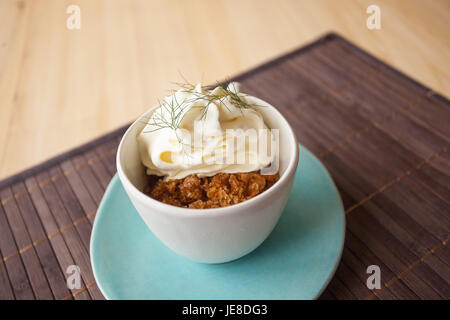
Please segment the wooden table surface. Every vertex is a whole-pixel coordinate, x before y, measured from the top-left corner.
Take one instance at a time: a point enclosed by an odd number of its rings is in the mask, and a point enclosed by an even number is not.
[[[220,1],[149,1],[39,0],[35,1],[0,0],[0,178],[6,177],[98,136],[132,120],[152,105],[171,88],[170,81],[181,81],[180,73],[191,82],[211,83],[229,77],[305,44],[329,31],[335,31],[386,62],[434,90],[448,97],[450,92],[450,39],[448,29],[450,22],[450,0],[422,1],[418,0],[372,1],[357,0],[259,1],[236,0]],[[366,26],[366,8],[373,3],[381,7],[381,30],[368,30]],[[73,3],[81,8],[81,30],[70,30],[66,27],[67,7]]]

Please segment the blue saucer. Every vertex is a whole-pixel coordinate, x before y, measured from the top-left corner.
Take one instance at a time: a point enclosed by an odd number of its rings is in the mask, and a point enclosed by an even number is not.
[[[291,196],[277,226],[263,244],[250,254],[230,263],[212,265],[193,262],[173,252],[158,240],[144,223],[128,198],[116,174],[112,180],[104,195],[95,220],[91,240],[91,260],[96,281],[104,296],[109,299],[313,299],[318,297],[331,279],[339,262],[344,243],[345,229],[345,217],[341,199],[333,182],[327,171],[317,158],[301,145],[299,165]]]

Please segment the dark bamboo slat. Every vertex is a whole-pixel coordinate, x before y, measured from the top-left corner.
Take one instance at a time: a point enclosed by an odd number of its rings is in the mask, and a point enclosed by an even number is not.
[[[100,182],[94,173],[94,172],[89,164],[86,164],[86,160],[84,159],[83,155],[73,157],[72,162],[75,168],[80,168],[78,172],[88,191],[94,203],[94,207],[93,210],[96,210],[101,201],[104,191],[105,191]],[[86,211],[90,209],[85,208]]]
[[[111,175],[103,163],[96,155],[96,154],[95,150],[90,150],[86,152],[85,152],[83,156],[84,156],[84,160],[86,163],[86,160],[100,183],[101,184],[102,190],[105,190],[109,183],[112,176]]]
[[[69,250],[65,240],[51,211],[43,192],[40,188],[38,181],[35,177],[31,177],[26,180],[26,185],[29,191],[36,210],[45,230],[47,237],[41,239],[42,243],[48,241],[55,253],[59,265],[64,275],[69,265],[75,265],[74,260]],[[78,298],[90,299],[90,295],[86,292]],[[65,298],[68,294],[61,297],[58,295],[59,300]],[[45,176],[41,178],[41,183],[45,181]],[[63,286],[67,287],[64,279]],[[82,279],[83,285],[86,285],[82,277]]]
[[[74,221],[70,218],[68,211],[65,207],[63,201],[60,196],[57,187],[51,182],[42,187],[42,191],[59,229],[65,230],[61,234],[66,244],[73,259],[73,264],[79,266],[81,270],[81,275],[86,285],[94,280],[91,269],[88,252],[89,245],[90,229],[88,223],[80,223],[73,227],[67,229],[67,227],[72,225]],[[37,182],[48,181],[50,175],[46,172],[37,175]],[[94,298],[95,290],[89,290],[90,295]],[[68,265],[63,266],[63,270],[67,270]]]
[[[339,268],[320,299],[450,299],[450,250],[447,245],[450,239],[450,104],[448,100],[388,66],[336,35],[330,34],[309,45],[233,78],[242,83],[242,90],[268,101],[287,117],[302,144],[318,156],[333,176],[343,200],[347,221],[345,246]],[[89,242],[96,211],[105,190],[116,171],[115,157],[118,144],[126,126],[24,172],[0,182],[0,299],[104,299],[94,280],[89,259]],[[68,290],[66,284],[66,271],[69,264],[81,267],[82,289]],[[381,271],[382,289],[370,290],[366,285],[368,265],[378,265]]]
[[[21,257],[18,253],[18,249],[16,245],[4,210],[0,207],[0,245],[5,267],[7,273],[16,299],[31,299],[35,298],[32,288],[24,267]],[[8,261],[4,259],[9,258]]]
[[[17,198],[17,205],[19,210],[22,215],[33,244],[35,244],[35,249],[52,292],[55,299],[60,299],[68,295],[69,292],[65,283],[65,277],[59,265],[54,252],[49,242],[47,241],[40,243],[46,236],[46,235],[38,215],[29,194],[25,194],[24,196]],[[26,192],[26,188],[24,182],[20,182],[15,184],[12,189],[14,193],[19,193]]]

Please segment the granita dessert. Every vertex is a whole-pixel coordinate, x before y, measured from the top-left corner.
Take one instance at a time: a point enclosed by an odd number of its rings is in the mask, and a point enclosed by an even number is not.
[[[253,103],[252,96],[239,92],[239,83],[233,82],[226,86],[220,85],[213,89],[208,89],[200,84],[196,85],[183,84],[179,89],[160,101],[152,113],[143,120],[146,124],[137,136],[140,157],[149,181],[143,192],[154,199],[170,205],[187,208],[201,209],[225,207],[248,200],[265,191],[279,180],[276,152],[277,136],[266,124],[260,110],[263,106]]]

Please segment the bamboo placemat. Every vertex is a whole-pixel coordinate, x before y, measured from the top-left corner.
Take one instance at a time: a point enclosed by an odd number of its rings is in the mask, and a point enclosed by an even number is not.
[[[322,295],[321,299],[450,299],[450,252],[448,246],[450,227],[450,114],[449,101],[369,55],[335,34],[330,34],[313,43],[234,78],[242,83],[243,90],[275,105],[290,121],[301,143],[317,155],[329,170],[339,188],[345,207],[347,225],[345,247],[342,259],[336,274]],[[0,182],[0,299],[104,299],[93,278],[89,257],[89,239],[96,211],[104,191],[115,172],[115,155],[117,146],[125,127],[24,172]],[[81,269],[82,289],[69,291],[66,285],[66,270],[69,265],[78,265]],[[381,270],[382,289],[370,291],[366,285],[368,265],[378,265]]]

